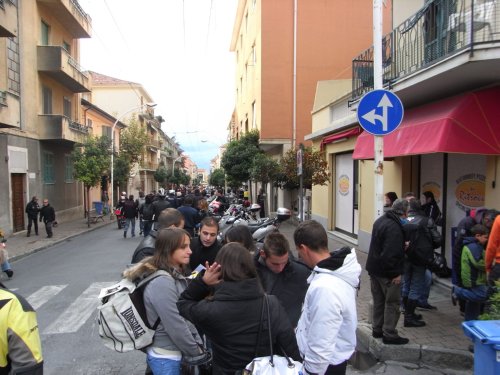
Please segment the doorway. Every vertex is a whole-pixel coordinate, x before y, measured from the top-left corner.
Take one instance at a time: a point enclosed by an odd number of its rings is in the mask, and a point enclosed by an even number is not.
[[[21,231],[25,229],[24,214],[24,178],[25,174],[11,174],[12,207],[13,232],[17,232]]]

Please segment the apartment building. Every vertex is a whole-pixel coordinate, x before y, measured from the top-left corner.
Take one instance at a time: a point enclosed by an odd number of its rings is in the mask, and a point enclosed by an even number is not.
[[[236,105],[229,131],[234,140],[254,128],[260,132],[260,146],[266,153],[277,158],[289,149],[305,142],[304,137],[311,132],[311,112],[314,103],[315,89],[318,81],[335,78],[346,79],[351,77],[352,57],[364,49],[369,42],[372,28],[372,0],[352,1],[345,0],[323,1],[299,0],[295,1],[277,0],[273,1],[251,0],[239,0],[230,48],[236,55]],[[275,190],[267,192],[272,198],[272,206],[289,205],[281,191]]]
[[[383,54],[383,85],[399,96],[405,108],[403,122],[397,130],[384,137],[384,192],[393,191],[400,195],[412,190],[419,198],[424,191],[432,191],[443,214],[444,222],[441,228],[443,239],[441,250],[451,264],[451,248],[457,224],[469,210],[483,206],[499,209],[500,197],[497,179],[500,174],[500,128],[498,103],[500,96],[500,3],[489,0],[441,0],[412,2],[393,0],[392,31],[385,35],[382,42]],[[351,84],[336,80],[319,82],[316,94],[316,102],[313,112],[313,131],[305,137],[324,149],[333,178],[329,187],[313,187],[312,211],[314,218],[321,221],[334,234],[356,242],[361,250],[368,250],[374,216],[374,138],[359,127],[354,110],[363,94],[373,89],[373,48],[370,43],[365,46],[364,52],[352,56],[353,72]]]
[[[81,103],[83,114],[82,123],[87,125],[89,131],[89,135],[96,137],[106,136],[111,141],[112,139],[114,144],[113,149],[118,150],[120,142],[120,132],[125,128],[125,124],[108,113],[101,108],[82,98]],[[101,202],[109,204],[109,200],[111,196],[111,190],[109,176],[104,174],[99,185],[90,189],[90,193],[89,202]],[[111,135],[114,127],[114,136]]]
[[[160,153],[164,146],[166,136],[161,130],[161,123],[164,122],[163,117],[155,115],[153,99],[141,84],[120,79],[91,71],[89,74],[91,78],[91,87],[92,91],[86,99],[108,112],[127,125],[135,121],[148,133],[148,141],[146,147],[139,163],[133,167],[127,186],[121,189],[137,197],[139,191],[147,192],[158,189],[158,184],[154,179],[154,172],[158,169],[161,155]],[[168,157],[166,153],[163,158]],[[119,195],[114,194],[115,198]]]
[[[79,67],[79,39],[91,37],[91,19],[75,0],[35,0],[31,1],[3,0],[0,4],[0,49],[4,57],[0,62],[0,147],[3,166],[0,170],[0,200],[5,204],[0,216],[0,227],[7,233],[25,230],[24,207],[34,194],[41,198],[48,198],[56,210],[59,220],[83,215],[83,188],[72,176],[72,164],[70,156],[74,145],[83,141],[89,132],[87,125],[81,122],[82,114],[80,103],[81,93],[90,91],[88,75]]]

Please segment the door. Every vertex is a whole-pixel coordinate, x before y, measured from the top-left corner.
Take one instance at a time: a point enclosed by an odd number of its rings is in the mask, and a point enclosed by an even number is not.
[[[354,202],[356,182],[355,179],[354,162],[352,158],[352,153],[347,154],[337,154],[335,157],[335,179],[336,183],[335,190],[335,229],[345,233],[353,237],[357,231],[357,225],[355,225],[355,221],[356,217],[355,212]]]
[[[13,232],[17,232],[21,231],[25,229],[24,216],[24,174],[11,174],[12,207]]]

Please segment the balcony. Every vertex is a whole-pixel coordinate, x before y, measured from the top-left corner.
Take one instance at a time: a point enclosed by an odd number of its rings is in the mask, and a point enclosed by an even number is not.
[[[37,0],[39,4],[43,4],[47,7],[51,15],[60,22],[62,26],[76,38],[91,38],[91,17],[83,11],[77,0]]]
[[[0,0],[0,37],[15,37],[17,33],[17,9],[15,5],[9,1]]]
[[[382,43],[383,85],[396,91],[406,105],[417,105],[422,102],[487,85],[500,79],[500,1],[490,0],[435,0],[428,3],[416,13],[383,38]],[[352,101],[356,101],[363,95],[373,89],[373,46],[352,60]]]
[[[0,128],[20,128],[20,104],[19,97],[6,91],[0,91]]]
[[[66,141],[74,143],[83,143],[89,134],[89,127],[76,122],[63,115],[39,115],[39,123],[38,127],[39,139],[47,141],[49,140]]]
[[[63,85],[74,93],[90,92],[89,79],[87,75],[82,70],[78,64],[69,54],[64,48],[57,46],[37,46],[38,71],[47,75]]]
[[[156,171],[158,168],[158,163],[156,162],[142,162],[141,165],[141,169],[143,170]]]
[[[148,142],[148,146],[149,146],[155,149],[154,152],[161,148],[162,144],[163,143],[158,140],[154,139],[149,139]]]

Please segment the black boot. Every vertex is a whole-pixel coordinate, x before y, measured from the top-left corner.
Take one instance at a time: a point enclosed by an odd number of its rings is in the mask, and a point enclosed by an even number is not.
[[[407,301],[408,301],[408,297],[402,297],[402,299],[400,311],[403,313],[406,311]]]
[[[408,299],[406,308],[404,316],[404,327],[422,327],[426,325],[426,323],[422,321],[417,319],[414,312],[418,301],[414,300]]]

